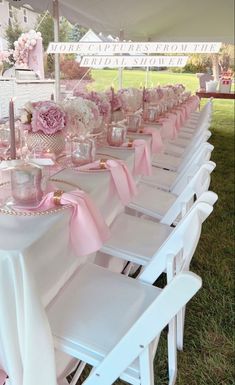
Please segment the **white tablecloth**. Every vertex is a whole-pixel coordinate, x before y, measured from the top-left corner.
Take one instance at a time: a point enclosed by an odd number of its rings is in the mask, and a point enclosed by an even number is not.
[[[1,276],[0,285],[0,354],[1,364],[10,377],[9,385],[37,385],[48,384],[53,385],[55,382],[54,355],[52,339],[44,309],[63,286],[80,264],[88,260],[96,262],[96,255],[90,255],[82,258],[76,256],[70,245],[69,225],[71,209],[67,208],[52,214],[27,216],[0,214],[0,272]],[[83,173],[70,169],[65,169],[54,175],[52,179],[62,180],[68,183],[56,182],[57,186],[65,191],[74,189],[75,184],[90,194],[108,224],[112,222],[116,215],[124,209],[117,194],[109,189],[110,179],[110,173],[106,171],[94,173]],[[128,149],[118,149],[111,152],[114,156],[124,159],[132,171],[134,163],[134,150]],[[123,269],[124,261],[111,257],[104,257],[103,261],[99,258],[98,263],[113,270],[119,271]],[[98,151],[103,154],[110,154],[110,149],[103,148]]]

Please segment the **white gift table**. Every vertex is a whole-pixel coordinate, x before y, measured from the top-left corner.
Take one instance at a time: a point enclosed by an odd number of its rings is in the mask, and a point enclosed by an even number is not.
[[[10,78],[0,77],[0,119],[3,118],[8,117],[9,113],[9,103],[10,99],[14,97],[15,99],[16,115],[19,114],[19,111],[23,106],[26,103],[30,100],[31,101],[50,100],[52,94],[54,94],[54,80],[18,80],[15,78]]]

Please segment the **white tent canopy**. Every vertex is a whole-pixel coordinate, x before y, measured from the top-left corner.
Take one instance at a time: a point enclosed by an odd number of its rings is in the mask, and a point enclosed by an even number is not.
[[[119,36],[120,31],[123,30],[125,39],[131,39],[134,41],[142,41],[150,39],[153,41],[221,41],[227,43],[234,43],[234,0],[228,0],[224,1],[218,0],[119,0],[59,0],[60,8],[60,14],[68,18],[71,22],[80,24],[91,28],[98,32]],[[26,0],[19,1],[9,0],[13,6],[21,6],[25,3],[30,4],[37,12],[42,12],[48,9],[52,12],[52,0]]]

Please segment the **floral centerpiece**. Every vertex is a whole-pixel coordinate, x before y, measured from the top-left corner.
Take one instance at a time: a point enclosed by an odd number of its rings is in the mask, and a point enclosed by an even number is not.
[[[9,51],[0,51],[0,76],[2,75],[3,67],[4,63],[10,63],[9,57],[11,54],[11,52]]]
[[[92,91],[89,93],[87,93],[76,91],[75,95],[91,101],[94,102],[97,107],[98,107],[99,115],[101,119],[99,121],[101,127],[102,122],[102,118],[105,122],[108,122],[110,117],[111,111],[111,106],[108,98],[106,94],[98,92]]]
[[[122,105],[122,110],[123,108],[124,113],[132,113],[136,111],[142,107],[142,102],[143,94],[141,90],[134,88],[130,88],[126,89],[122,89],[118,91],[118,93],[120,97]]]
[[[41,101],[34,103],[28,103],[23,107],[21,116],[20,120],[24,129],[28,131],[27,138],[27,143],[30,150],[37,149],[43,152],[51,152],[57,154],[63,151],[65,145],[64,130],[66,126],[66,115],[64,109],[53,101]]]
[[[69,99],[63,102],[63,107],[65,111],[66,115],[67,129],[69,136],[86,137],[94,130],[96,120],[99,115],[98,107],[92,101],[85,99],[81,97],[77,97],[72,99]]]
[[[14,61],[15,59],[15,64],[17,67],[24,68],[28,68],[29,56],[29,52],[34,49],[35,45],[36,46],[38,38],[39,39],[41,39],[41,33],[33,30],[31,30],[27,33],[24,33],[19,37],[17,41],[14,42],[15,49],[13,55]]]

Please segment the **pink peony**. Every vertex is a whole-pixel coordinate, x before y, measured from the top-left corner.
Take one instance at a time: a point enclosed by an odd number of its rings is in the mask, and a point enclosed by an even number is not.
[[[35,132],[41,131],[45,134],[53,134],[61,130],[65,127],[65,114],[63,110],[55,103],[51,101],[47,101],[45,102],[40,102],[35,104],[32,116],[32,131]]]

